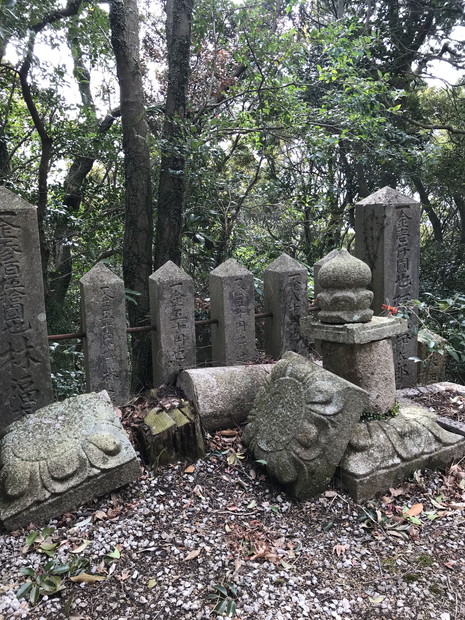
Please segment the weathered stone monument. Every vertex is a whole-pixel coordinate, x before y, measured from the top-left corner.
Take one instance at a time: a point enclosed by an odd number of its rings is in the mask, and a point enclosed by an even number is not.
[[[210,302],[210,317],[218,322],[212,326],[212,359],[213,365],[233,365],[243,363],[256,357],[255,334],[255,308],[253,274],[233,259],[229,259],[212,271],[209,276]]]
[[[381,314],[383,304],[395,307],[400,306],[412,299],[417,299],[419,292],[419,246],[420,224],[420,204],[414,200],[389,187],[385,187],[357,203],[355,213],[355,255],[370,266],[373,276],[371,287],[374,294],[372,307],[376,315]],[[417,366],[411,358],[417,356],[417,343],[414,331],[416,321],[413,315],[409,320],[409,331],[396,337],[394,348],[394,357],[397,388],[415,386],[417,377]]]
[[[0,186],[0,432],[6,426],[41,407],[45,406],[53,400],[43,288],[37,219],[37,209],[5,188]]]
[[[113,403],[120,405],[126,402],[129,396],[128,352],[126,326],[124,282],[102,263],[98,263],[80,279],[82,328],[85,333],[84,346],[87,390],[91,392],[107,391]]]
[[[174,381],[180,370],[196,366],[195,324],[194,319],[194,292],[193,279],[171,261],[169,261],[149,277],[149,288],[151,315],[151,323],[155,328],[152,338],[152,350],[153,378],[155,386]]]
[[[260,390],[244,431],[243,440],[257,460],[264,460],[269,474],[284,486],[289,494],[301,500],[307,499],[324,491],[327,487],[343,455],[361,413],[366,406],[368,396],[365,391],[334,375],[300,355],[288,352],[273,368],[266,383]]]
[[[16,529],[32,522],[36,524],[73,509],[93,497],[102,495],[135,479],[141,474],[136,455],[109,399],[97,394],[86,394],[49,405],[13,423],[0,440],[0,522],[8,529]]]
[[[302,333],[309,339],[318,341],[322,355],[324,368],[369,392],[369,400],[365,414],[379,415],[386,414],[395,404],[396,392],[393,354],[391,338],[407,329],[407,322],[403,319],[380,317],[374,317],[370,305],[373,293],[367,289],[371,279],[370,269],[365,263],[353,257],[345,250],[332,251],[330,260],[323,261],[318,273],[317,283],[319,288],[318,303],[321,308],[317,319],[309,318],[302,320]]]
[[[302,339],[300,331],[300,319],[307,315],[307,270],[288,255],[284,253],[270,264],[264,272],[264,310],[271,313],[272,317],[268,321],[265,333],[265,353],[278,360],[286,351],[302,352]]]

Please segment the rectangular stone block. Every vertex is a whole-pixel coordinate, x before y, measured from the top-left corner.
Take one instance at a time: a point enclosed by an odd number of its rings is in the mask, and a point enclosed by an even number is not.
[[[217,319],[217,324],[212,325],[212,358],[213,365],[233,365],[253,359],[256,355],[255,336],[255,309],[253,275],[234,259],[229,259],[212,271],[209,277],[209,283],[211,303],[210,310],[211,319]]]
[[[412,299],[417,299],[419,294],[419,249],[420,227],[420,204],[387,186],[359,202],[356,206],[356,232],[355,255],[369,265],[373,276],[371,288],[374,294],[372,308],[376,314],[382,313],[382,305],[400,306]],[[417,355],[417,342],[414,333],[417,322],[413,315],[409,320],[409,332],[398,337],[394,343],[394,354],[397,388],[415,386],[417,377],[417,367],[411,358]]]
[[[300,320],[307,315],[307,270],[284,252],[279,258],[272,262],[264,272],[264,311],[272,313],[271,319],[267,319],[265,327],[265,353],[278,360],[286,351],[303,352],[302,339],[300,331]]]
[[[169,261],[149,277],[149,288],[151,319],[151,324],[156,328],[152,335],[152,357],[154,386],[173,382],[180,371],[187,368],[195,367],[196,363],[195,329],[194,316],[194,288],[192,279],[180,268],[171,261]]]
[[[5,188],[0,186],[0,393],[0,430],[22,417],[51,402],[53,398],[41,263],[37,217],[37,209]]]
[[[96,392],[106,390],[114,404],[120,405],[126,402],[129,396],[128,346],[127,344],[124,281],[114,274],[102,263],[98,263],[86,274],[80,279],[82,324],[83,330],[86,334],[84,342],[85,363],[87,390]]]

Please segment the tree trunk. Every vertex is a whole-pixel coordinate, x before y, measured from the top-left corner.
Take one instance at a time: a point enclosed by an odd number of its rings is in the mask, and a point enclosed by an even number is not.
[[[433,229],[433,233],[435,241],[439,244],[443,243],[443,238],[441,222],[433,208],[430,202],[428,194],[420,178],[414,176],[413,181],[415,187],[419,194],[421,202],[427,214]]]
[[[123,146],[125,161],[125,229],[123,247],[123,274],[126,287],[139,293],[136,304],[128,304],[129,321],[131,326],[147,325],[149,321],[148,279],[152,271],[152,231],[153,225],[150,168],[150,156],[148,142],[148,126],[145,112],[141,70],[139,58],[139,33],[137,4],[136,0],[111,0],[110,5],[111,38],[117,65],[117,72],[120,89],[120,102],[123,131]],[[132,340],[132,390],[137,391],[151,384],[150,341],[149,336],[134,336]]]
[[[168,53],[168,84],[165,119],[163,127],[164,148],[162,154],[160,172],[158,198],[158,212],[154,261],[156,270],[169,260],[180,266],[181,261],[181,239],[185,181],[184,176],[185,157],[182,151],[182,125],[186,115],[186,106],[189,75],[189,65],[193,0],[167,0],[166,8],[167,14],[166,26]]]

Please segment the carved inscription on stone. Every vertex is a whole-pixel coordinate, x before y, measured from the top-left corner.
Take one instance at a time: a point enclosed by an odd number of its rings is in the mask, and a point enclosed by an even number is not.
[[[151,322],[155,329],[152,333],[152,346],[153,378],[155,386],[173,381],[180,370],[193,367],[196,363],[195,333],[194,316],[194,288],[192,279],[181,269],[170,260],[149,277],[149,286],[151,317]]]
[[[105,362],[102,375],[103,382],[108,386],[107,390],[112,400],[116,398],[116,385],[118,378],[118,370],[116,360],[116,346],[114,334],[115,332],[115,318],[113,310],[113,305],[115,297],[109,286],[105,285],[100,287],[102,297],[101,314],[100,320],[101,326],[101,342],[102,352]]]
[[[299,352],[303,347],[300,331],[300,319],[307,315],[307,270],[288,255],[283,253],[267,267],[264,273],[264,303],[265,311],[271,313],[272,317],[267,320],[265,334],[265,349],[267,354],[278,360],[285,351],[292,351]]]
[[[252,358],[255,354],[254,288],[252,274],[234,259],[229,259],[210,272],[209,281],[211,304],[210,308],[211,318],[217,322],[212,327],[212,356],[214,365],[232,365],[246,361]]]
[[[412,272],[413,263],[412,258],[412,218],[409,208],[397,208],[395,212],[395,251],[396,269],[392,305],[396,307],[402,306],[417,296],[418,285],[414,287],[414,276]],[[397,336],[393,343],[395,364],[396,384],[400,386],[414,385],[416,381],[416,373],[415,362],[409,358],[416,356],[416,339],[413,335],[417,321],[415,315],[410,315],[408,325],[408,332]],[[418,273],[415,278],[418,279]]]
[[[95,391],[106,390],[115,404],[122,404],[128,399],[129,391],[128,358],[126,328],[124,282],[102,263],[97,263],[87,274],[81,278],[81,296],[83,328],[86,334],[84,342],[87,387],[89,391]]]
[[[234,328],[232,333],[237,361],[247,361],[249,353],[247,337],[247,320],[248,316],[247,299],[247,282],[245,278],[238,277],[234,279],[234,286],[231,295],[231,307],[234,323]]]
[[[7,190],[0,188],[0,401],[0,428],[52,401],[52,395],[44,305],[37,226],[36,210]]]
[[[169,334],[172,339],[172,346],[168,352],[168,360],[174,364],[178,364],[182,368],[186,359],[186,345],[189,335],[189,327],[186,304],[186,298],[187,294],[184,288],[184,284],[182,281],[171,284],[169,288],[169,296],[170,310],[169,317],[170,327]]]

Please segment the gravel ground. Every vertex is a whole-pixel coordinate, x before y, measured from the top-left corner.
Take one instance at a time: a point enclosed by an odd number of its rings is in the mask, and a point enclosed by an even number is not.
[[[9,534],[0,531],[0,620],[22,618],[56,620],[61,618],[114,620],[197,619],[216,618],[219,605],[231,613],[229,617],[245,620],[297,620],[306,618],[409,619],[453,620],[465,617],[465,511],[465,468],[459,463],[446,472],[417,472],[411,480],[377,500],[359,506],[335,487],[310,502],[294,503],[266,479],[259,465],[246,457],[240,444],[240,432],[224,431],[210,440],[208,458],[193,464],[182,462],[159,469],[155,477],[146,471],[139,480],[116,493],[90,503],[50,524],[54,531],[44,540],[25,546],[27,529]],[[69,562],[71,557],[88,559],[87,573],[103,577],[97,583],[75,583],[63,577],[63,590],[50,598],[43,596],[35,607],[15,595],[27,578],[20,573],[20,567],[31,567],[38,575],[49,558],[42,551],[47,543],[57,547],[50,551],[58,562]]]

